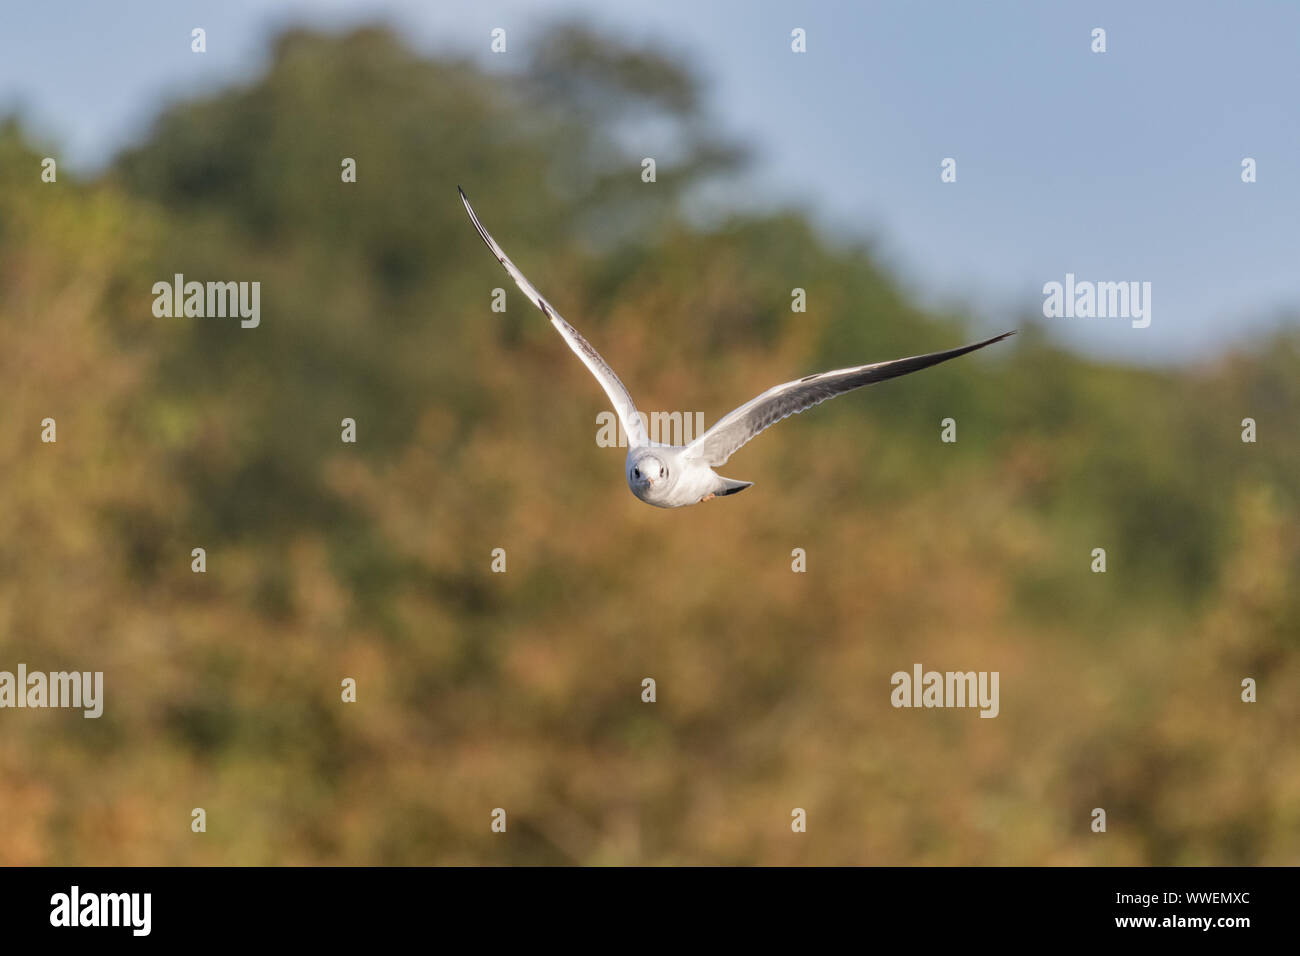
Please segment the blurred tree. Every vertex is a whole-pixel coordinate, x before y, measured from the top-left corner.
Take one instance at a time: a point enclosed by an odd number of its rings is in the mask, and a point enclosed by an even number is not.
[[[962,318],[920,309],[865,247],[828,243],[797,209],[700,222],[689,205],[713,177],[743,172],[744,150],[716,136],[698,80],[680,57],[563,25],[538,41],[518,74],[489,75],[467,60],[420,57],[383,29],[281,35],[264,76],[213,96],[173,105],[102,180],[40,185],[38,155],[13,121],[0,125],[0,379],[11,385],[0,424],[0,660],[105,669],[111,700],[101,721],[19,720],[0,739],[0,863],[463,863],[490,862],[1150,863],[1291,862],[1299,851],[1300,758],[1289,744],[1296,715],[1300,483],[1300,342],[1285,332],[1213,367],[1158,371],[1101,366],[1055,348],[1033,324],[1004,349],[842,399],[784,424],[737,455],[728,473],[759,481],[749,495],[677,514],[647,510],[622,487],[622,454],[594,443],[604,394],[483,249],[455,195],[459,182],[516,261],[619,370],[643,409],[722,413],[777,382],[818,370],[943,348],[971,336]],[[892,710],[887,675],[913,664],[1001,670],[1006,695],[997,721]],[[262,324],[152,316],[152,283],[173,277],[262,282]],[[493,840],[485,823],[492,806],[509,807],[511,837]],[[1107,806],[1113,826],[1103,841],[1087,831],[1088,812]],[[187,814],[208,807],[209,834],[191,841]],[[808,808],[810,831],[791,841],[788,812]],[[1257,705],[1237,701],[1239,680],[1260,677]],[[44,416],[59,419],[57,446],[36,441]],[[1243,445],[1238,422],[1256,417],[1261,440]],[[808,574],[789,571],[793,547],[807,549]],[[340,703],[342,678],[357,679],[358,703]],[[938,440],[943,418],[959,422],[956,445]],[[1108,549],[1107,574],[1087,570],[1097,546]],[[793,287],[808,289],[808,312],[790,312]],[[189,571],[193,546],[208,551],[207,573]],[[644,156],[658,159],[658,182],[640,181]],[[658,680],[657,703],[639,700],[644,676]],[[507,574],[488,569],[496,547],[509,553]],[[340,441],[341,419],[356,419],[357,443]],[[507,313],[489,310],[495,287],[507,289]]]

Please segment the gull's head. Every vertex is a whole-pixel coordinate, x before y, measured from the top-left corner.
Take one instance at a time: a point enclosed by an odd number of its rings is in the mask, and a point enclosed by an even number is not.
[[[668,470],[666,464],[659,458],[652,454],[647,454],[633,460],[629,474],[629,480],[634,489],[648,491],[666,485],[668,480]]]

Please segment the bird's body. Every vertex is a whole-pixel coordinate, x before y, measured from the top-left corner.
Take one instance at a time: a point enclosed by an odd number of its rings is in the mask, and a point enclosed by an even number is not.
[[[543,298],[480,223],[462,189],[460,194],[473,224],[486,244],[525,294],[551,322],[605,390],[629,439],[625,474],[632,493],[642,501],[660,508],[677,508],[744,490],[753,483],[723,477],[714,472],[738,449],[773,424],[831,398],[863,386],[923,369],[984,347],[1015,333],[1008,332],[981,342],[941,352],[821,373],[778,385],[729,413],[689,445],[677,446],[650,442],[641,418],[627,390],[598,352]]]
[[[663,508],[675,508],[734,493],[750,487],[752,483],[725,478],[719,475],[703,460],[688,454],[689,446],[665,445],[656,443],[640,446],[630,446],[626,460],[626,476],[629,487],[635,496],[648,504]]]

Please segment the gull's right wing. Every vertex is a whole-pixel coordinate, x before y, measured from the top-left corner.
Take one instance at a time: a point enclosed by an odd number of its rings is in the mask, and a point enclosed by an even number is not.
[[[610,366],[580,333],[565,321],[513,263],[499,245],[481,224],[463,191],[458,187],[462,200],[474,226],[485,243],[523,292],[551,322],[601,385],[618,414],[631,448],[649,444],[647,433],[630,395]]]

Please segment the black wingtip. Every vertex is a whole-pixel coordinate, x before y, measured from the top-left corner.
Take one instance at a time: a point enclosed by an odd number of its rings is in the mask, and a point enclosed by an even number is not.
[[[1013,335],[1017,334],[1018,330],[1010,330],[977,343],[967,348],[972,351],[983,348],[987,346],[1004,340]]]
[[[959,354],[963,354],[980,349],[1004,340],[1017,333],[1018,330],[1011,330],[959,349],[952,350],[951,358]]]

